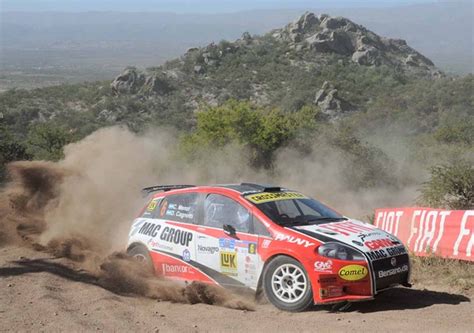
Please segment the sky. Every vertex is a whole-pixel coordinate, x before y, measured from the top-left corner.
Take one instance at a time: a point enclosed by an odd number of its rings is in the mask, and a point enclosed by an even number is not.
[[[154,11],[184,13],[213,13],[239,11],[257,9],[319,8],[362,7],[383,7],[424,3],[440,2],[438,0],[0,0],[0,11],[63,11],[68,12],[91,11]]]

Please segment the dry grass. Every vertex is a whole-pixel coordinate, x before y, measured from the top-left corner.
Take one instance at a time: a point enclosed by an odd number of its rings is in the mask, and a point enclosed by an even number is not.
[[[413,284],[431,289],[437,289],[448,292],[458,292],[468,296],[474,296],[474,262],[463,261],[459,260],[447,259],[433,256],[425,257],[418,257],[414,256],[411,256],[412,264],[412,273],[411,280]]]

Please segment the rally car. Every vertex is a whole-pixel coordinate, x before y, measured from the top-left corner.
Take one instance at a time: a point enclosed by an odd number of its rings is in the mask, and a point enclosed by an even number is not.
[[[327,206],[301,193],[279,187],[248,183],[208,186],[178,185],[154,186],[143,189],[147,194],[154,193],[132,225],[130,232],[127,253],[150,266],[157,275],[184,281],[198,281],[223,286],[248,288],[257,292],[263,290],[269,301],[282,310],[301,311],[313,304],[325,304],[371,300],[380,291],[398,285],[409,286],[410,265],[406,248],[396,237],[369,224],[345,217]]]

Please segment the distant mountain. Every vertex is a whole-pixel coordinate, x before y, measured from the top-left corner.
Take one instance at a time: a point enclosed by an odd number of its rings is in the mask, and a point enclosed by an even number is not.
[[[330,117],[338,117],[346,113],[357,109],[357,101],[349,97],[350,93],[337,90],[331,82],[319,82],[325,71],[343,72],[352,69],[359,71],[358,67],[373,68],[381,68],[392,75],[411,76],[431,79],[443,76],[430,60],[409,46],[404,40],[384,38],[346,18],[329,16],[324,14],[318,15],[307,12],[295,21],[280,29],[276,29],[262,36],[252,36],[247,32],[234,42],[223,41],[217,44],[213,43],[201,48],[191,48],[182,57],[168,62],[164,65],[144,71],[129,67],[111,83],[112,90],[116,95],[133,94],[162,99],[178,94],[184,98],[184,104],[196,109],[200,103],[217,104],[229,98],[250,99],[259,104],[266,105],[280,105],[286,96],[299,95],[303,90],[306,95],[300,103],[318,105],[324,114]],[[301,82],[305,82],[305,86],[301,88]]]
[[[190,47],[201,46],[224,39],[230,40],[238,38],[245,31],[255,34],[261,34],[283,25],[303,13],[305,9],[285,9],[281,10],[259,10],[231,13],[209,14],[182,14],[147,12],[85,12],[81,13],[47,12],[1,12],[1,26],[0,89],[17,86],[25,87],[111,78],[124,67],[130,65],[141,67],[155,66],[180,55]],[[337,8],[319,9],[315,12],[347,17],[380,35],[405,39],[407,43],[429,58],[440,68],[448,72],[462,74],[473,72],[473,1],[451,1],[386,8]],[[324,2],[329,5],[335,2]]]

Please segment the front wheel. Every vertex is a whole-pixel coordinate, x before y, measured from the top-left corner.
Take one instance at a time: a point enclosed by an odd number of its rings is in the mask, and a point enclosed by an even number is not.
[[[295,259],[285,256],[278,256],[267,265],[263,274],[263,287],[268,300],[278,308],[285,311],[298,312],[303,311],[313,304],[313,295],[310,281],[306,272],[302,265]]]

